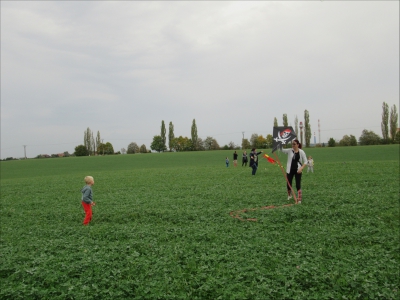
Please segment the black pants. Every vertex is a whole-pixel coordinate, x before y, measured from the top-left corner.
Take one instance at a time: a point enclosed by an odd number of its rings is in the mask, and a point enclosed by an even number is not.
[[[293,187],[292,183],[293,179],[293,177],[295,177],[296,183],[296,187],[297,191],[301,190],[301,181],[302,173],[298,174],[297,172],[290,172],[292,173],[287,173],[287,177],[288,181],[290,184],[291,185],[287,184],[287,190],[290,191],[290,187],[291,186]]]
[[[252,175],[255,175],[258,167],[256,163],[255,162],[252,166]]]

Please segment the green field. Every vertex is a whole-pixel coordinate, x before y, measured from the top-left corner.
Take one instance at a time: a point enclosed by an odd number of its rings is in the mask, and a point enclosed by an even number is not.
[[[305,149],[307,155],[313,155],[315,173],[303,174],[303,204],[287,207],[285,180],[279,167],[261,159],[257,176],[251,176],[251,168],[240,167],[233,168],[232,151],[217,151],[42,159],[1,162],[1,206],[0,299],[280,299],[399,299],[400,232],[399,185],[399,145],[382,146],[319,148]],[[80,200],[85,175],[94,175],[94,215],[90,226],[82,226],[84,215]],[[231,217],[229,212],[250,209],[240,214],[243,221]],[[225,156],[231,159],[230,168],[225,167]],[[282,152],[279,156],[284,166],[287,158]],[[279,207],[267,210],[261,208],[270,205]]]

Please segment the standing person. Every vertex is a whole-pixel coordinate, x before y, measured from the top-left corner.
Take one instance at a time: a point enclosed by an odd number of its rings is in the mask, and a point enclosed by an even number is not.
[[[311,171],[313,174],[313,169],[314,163],[313,159],[310,155],[308,158],[307,165],[307,173]]]
[[[86,184],[82,189],[81,191],[82,195],[82,205],[84,209],[85,213],[85,218],[83,222],[83,225],[88,225],[92,218],[92,208],[95,204],[95,202],[93,202],[93,192],[91,187],[94,185],[94,180],[92,176],[85,176],[84,180]]]
[[[234,168],[235,167],[237,167],[237,161],[238,155],[236,151],[235,151],[233,155]]]
[[[291,191],[293,177],[295,177],[296,183],[296,187],[298,194],[297,203],[301,205],[302,197],[301,185],[302,169],[306,166],[307,158],[305,152],[301,149],[302,147],[301,143],[296,139],[292,141],[292,149],[282,149],[280,150],[288,155],[287,165],[286,169],[288,182],[287,185],[288,200],[292,198]]]
[[[262,153],[264,151],[261,151],[257,153],[255,148],[253,148],[251,153],[250,154],[250,161],[249,165],[252,169],[252,175],[255,175],[258,167],[258,155]]]
[[[229,160],[227,156],[226,159],[226,167],[229,167]]]
[[[242,155],[242,168],[244,164],[245,168],[247,165],[248,160],[247,153],[245,150]]]

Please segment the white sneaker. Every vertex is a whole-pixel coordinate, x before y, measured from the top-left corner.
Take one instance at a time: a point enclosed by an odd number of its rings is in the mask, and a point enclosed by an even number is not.
[[[289,195],[287,200],[290,200],[292,197],[293,196]]]
[[[302,201],[298,201],[297,204],[301,204]]]

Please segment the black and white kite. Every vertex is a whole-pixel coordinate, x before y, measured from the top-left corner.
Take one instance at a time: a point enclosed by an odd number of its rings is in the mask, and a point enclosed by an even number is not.
[[[289,143],[294,139],[297,137],[292,127],[290,126],[288,127],[273,127],[273,148],[272,153],[278,149],[282,149],[283,145],[285,145]]]

